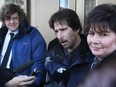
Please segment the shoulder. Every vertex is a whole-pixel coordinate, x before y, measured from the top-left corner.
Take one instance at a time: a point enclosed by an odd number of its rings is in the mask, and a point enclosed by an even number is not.
[[[29,26],[25,34],[25,35],[30,37],[34,39],[39,39],[39,42],[44,40],[45,41],[42,35],[39,31],[40,30],[35,27],[31,26]]]
[[[47,55],[48,56],[53,56],[60,55],[64,55],[64,49],[62,45],[58,42],[56,45],[51,45],[51,49],[48,50]]]
[[[37,32],[38,33],[39,32],[36,27],[30,26],[26,29],[28,30],[24,33],[27,35],[31,35],[32,33],[36,33]]]
[[[59,42],[58,38],[54,38],[56,39],[51,40],[48,45],[48,51],[51,49],[55,46],[59,44]]]

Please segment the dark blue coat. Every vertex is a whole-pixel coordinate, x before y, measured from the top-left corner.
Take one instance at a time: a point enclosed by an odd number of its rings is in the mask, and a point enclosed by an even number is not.
[[[50,81],[56,81],[60,83],[62,83],[67,87],[76,87],[78,84],[84,77],[90,69],[91,64],[93,61],[93,57],[94,57],[91,52],[87,44],[86,38],[83,36],[81,36],[81,40],[82,39],[80,44],[77,48],[76,47],[74,51],[69,54],[60,44],[58,46],[58,44],[51,49],[48,53],[46,59],[46,70],[48,71],[48,75],[50,79]],[[64,72],[63,73],[59,73],[58,71],[59,69],[61,70],[62,68],[67,70],[62,71]]]

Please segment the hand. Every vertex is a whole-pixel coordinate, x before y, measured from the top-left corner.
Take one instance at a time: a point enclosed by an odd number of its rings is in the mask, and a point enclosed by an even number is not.
[[[34,76],[30,76],[23,75],[15,77],[9,81],[5,84],[5,87],[28,87],[26,86],[30,85],[35,81],[36,77]]]

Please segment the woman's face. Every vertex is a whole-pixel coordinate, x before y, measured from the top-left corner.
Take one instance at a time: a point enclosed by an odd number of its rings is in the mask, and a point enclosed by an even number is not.
[[[99,58],[102,59],[110,54],[114,51],[116,50],[116,33],[112,31],[111,31],[108,27],[106,31],[104,31],[100,32],[99,29],[96,28],[96,32],[95,30],[90,28],[90,30],[89,30],[87,38],[88,44],[93,54]]]

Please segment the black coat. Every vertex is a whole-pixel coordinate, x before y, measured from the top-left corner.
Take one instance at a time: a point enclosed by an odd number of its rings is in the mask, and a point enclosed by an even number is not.
[[[58,44],[51,49],[48,53],[46,59],[46,70],[48,71],[48,75],[50,79],[50,81],[55,81],[61,83],[62,83],[67,87],[75,87],[84,77],[90,69],[90,66],[93,61],[93,57],[94,57],[91,52],[89,48],[85,37],[83,36],[81,36],[81,41],[80,45],[76,48],[75,48],[73,52],[72,51],[69,56],[69,53],[59,44],[58,46]],[[61,70],[64,69],[63,72],[64,73],[59,73],[58,70]]]

